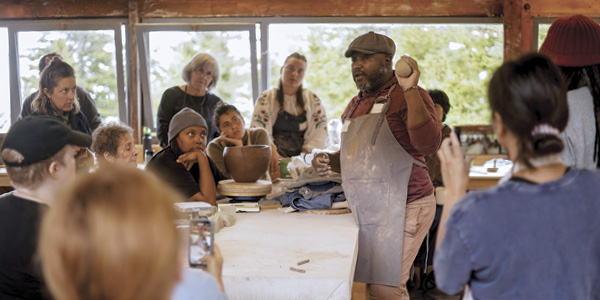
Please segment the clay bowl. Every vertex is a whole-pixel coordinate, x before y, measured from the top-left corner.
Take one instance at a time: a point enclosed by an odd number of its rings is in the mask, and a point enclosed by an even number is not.
[[[250,145],[252,146],[231,147],[227,147],[224,149],[223,156],[226,169],[232,178],[237,182],[255,182],[263,176],[264,176],[269,167],[271,151],[270,147],[266,145]]]

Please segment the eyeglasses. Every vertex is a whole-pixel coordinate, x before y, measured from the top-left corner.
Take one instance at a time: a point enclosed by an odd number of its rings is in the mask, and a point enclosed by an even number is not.
[[[196,75],[207,78],[211,78],[213,77],[213,73],[209,71],[207,72],[205,71],[201,68],[194,68],[193,71]]]

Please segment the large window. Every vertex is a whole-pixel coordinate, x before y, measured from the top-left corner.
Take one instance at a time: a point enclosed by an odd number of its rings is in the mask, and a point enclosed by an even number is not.
[[[19,33],[19,62],[21,78],[21,91],[22,99],[34,92],[38,92],[39,82],[39,69],[38,64],[41,57],[46,54],[54,52],[60,54],[66,62],[74,68],[77,84],[88,92],[95,101],[98,111],[103,119],[119,120],[119,108],[116,70],[115,39],[113,30],[95,30],[93,31],[47,31],[25,32]]]
[[[15,46],[10,52],[10,68],[11,84],[10,97],[11,101],[10,122],[15,122],[20,111],[21,101],[28,96],[38,90],[40,69],[38,65],[41,57],[46,54],[54,52],[60,54],[75,70],[77,85],[87,90],[95,102],[98,110],[103,120],[120,120],[127,123],[127,112],[123,52],[124,46],[123,30],[124,22],[117,20],[106,21],[70,20],[72,21],[8,22],[8,45]]]
[[[9,100],[10,94],[9,66],[8,43],[7,44],[8,36],[8,32],[6,27],[0,29],[0,41],[3,41],[0,44],[0,109],[0,133],[4,133],[8,131],[11,123],[10,115],[11,111],[10,107],[11,103]]]
[[[186,85],[181,76],[182,68],[198,53],[207,53],[215,57],[219,65],[220,75],[216,87],[210,91],[225,101],[235,105],[248,119],[253,109],[253,99],[258,93],[256,49],[255,42],[255,24],[246,25],[138,25],[138,36],[143,38],[145,47],[140,56],[147,62],[141,69],[141,75],[144,97],[144,125],[154,129],[156,125],[156,116],[163,92],[170,87]],[[147,109],[149,103],[152,109]]]
[[[278,82],[280,69],[286,56],[293,52],[299,52],[307,57],[308,63],[304,86],[317,94],[324,103],[329,118],[339,118],[349,100],[358,92],[351,77],[350,60],[343,55],[350,42],[356,37],[369,31],[385,34],[396,42],[397,48],[394,62],[402,55],[407,54],[417,59],[422,73],[420,83],[424,88],[444,90],[449,96],[453,108],[448,115],[446,122],[452,125],[467,124],[488,124],[490,117],[486,97],[487,85],[494,70],[502,63],[503,47],[503,30],[501,24],[367,24],[317,24],[270,24],[269,29],[269,49],[271,68],[271,85],[276,86]]]

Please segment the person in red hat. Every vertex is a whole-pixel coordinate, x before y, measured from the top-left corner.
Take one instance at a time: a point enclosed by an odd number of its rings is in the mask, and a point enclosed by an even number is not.
[[[565,143],[565,149],[560,156],[566,165],[581,168],[595,169],[600,167],[600,25],[588,17],[581,15],[575,15],[567,18],[561,18],[554,21],[549,29],[548,34],[539,51],[541,53],[551,57],[555,64],[559,66],[566,80],[568,88],[569,122],[561,137]]]

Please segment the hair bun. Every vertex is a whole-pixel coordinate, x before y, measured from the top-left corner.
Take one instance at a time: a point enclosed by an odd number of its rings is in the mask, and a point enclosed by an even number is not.
[[[50,66],[52,64],[57,64],[62,62],[62,59],[58,56],[54,56],[50,62]]]

